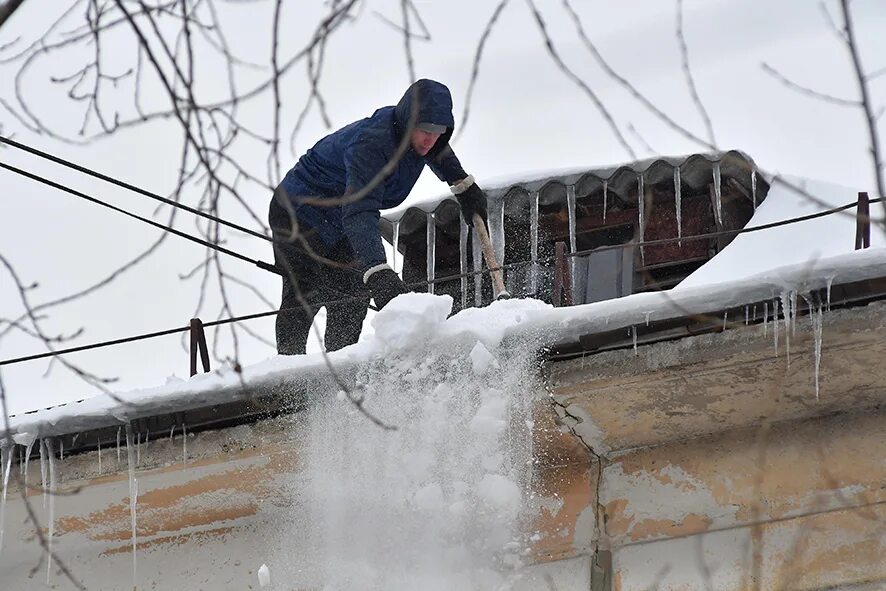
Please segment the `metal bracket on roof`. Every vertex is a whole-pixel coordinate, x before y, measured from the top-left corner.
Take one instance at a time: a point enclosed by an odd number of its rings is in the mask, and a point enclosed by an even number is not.
[[[858,197],[856,218],[857,222],[855,248],[857,250],[870,247],[870,229],[871,223],[869,197],[867,192],[859,192]]]
[[[210,372],[210,365],[207,346],[203,324],[199,318],[192,318],[190,321],[190,376],[194,376],[197,372],[197,355],[198,347],[202,363],[204,373]]]

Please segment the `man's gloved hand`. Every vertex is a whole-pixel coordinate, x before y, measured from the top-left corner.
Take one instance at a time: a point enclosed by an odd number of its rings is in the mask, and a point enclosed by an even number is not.
[[[453,186],[451,188],[460,206],[463,218],[467,225],[473,226],[473,215],[478,214],[488,225],[487,204],[487,198],[485,194],[474,181],[473,176],[468,176],[467,178]]]
[[[369,288],[378,310],[380,310],[389,303],[392,299],[401,294],[410,292],[405,284],[395,272],[386,264],[382,264],[371,268],[365,272],[363,278],[364,282]]]

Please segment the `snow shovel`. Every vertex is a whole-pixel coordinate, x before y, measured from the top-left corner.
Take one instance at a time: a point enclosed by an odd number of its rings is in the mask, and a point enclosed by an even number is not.
[[[486,225],[479,214],[474,214],[473,219],[473,226],[477,233],[482,249],[487,266],[491,271],[493,281],[497,300],[510,298],[510,294],[506,289],[504,284],[502,272],[499,267]]]

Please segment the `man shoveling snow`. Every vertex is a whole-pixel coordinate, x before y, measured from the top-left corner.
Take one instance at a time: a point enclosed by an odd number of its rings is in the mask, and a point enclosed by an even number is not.
[[[332,351],[357,342],[371,295],[378,309],[409,289],[387,263],[379,228],[380,210],[400,206],[414,186],[426,164],[449,186],[459,202],[465,222],[472,227],[475,214],[487,220],[486,195],[463,169],[449,143],[454,127],[451,95],[446,85],[422,78],[409,87],[397,105],[380,108],[372,116],[350,124],[325,137],[303,155],[275,190],[268,218],[275,240],[275,264],[284,273],[281,309],[276,322],[277,349],[280,354],[305,354],[308,333],[318,307],[325,301],[339,301],[327,306],[326,350]],[[300,303],[299,293],[310,304],[306,310]]]

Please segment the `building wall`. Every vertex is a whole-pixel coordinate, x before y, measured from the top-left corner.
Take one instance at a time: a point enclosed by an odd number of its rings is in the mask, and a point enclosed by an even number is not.
[[[137,551],[133,553],[126,450],[102,449],[100,474],[97,451],[55,461],[59,494],[54,496],[52,549],[82,585],[91,591],[131,588],[159,590],[241,590],[258,588],[257,570],[263,563],[271,567],[272,590],[321,589],[323,583],[315,574],[316,554],[323,549],[309,547],[305,533],[309,485],[301,474],[300,415],[291,415],[237,427],[188,435],[186,446],[181,435],[148,442],[132,453],[139,461],[134,473],[138,493],[136,509]],[[531,561],[515,589],[536,589],[550,581],[564,591],[590,588],[590,556],[593,551],[592,527],[584,527],[597,469],[592,469],[585,448],[570,435],[562,435],[544,402],[539,409],[535,443],[544,461],[538,463],[528,520],[534,533]],[[15,484],[10,489],[5,515],[5,539],[0,555],[3,591],[77,588],[52,564],[47,584],[47,563]],[[27,495],[44,533],[48,535],[49,503],[37,489]],[[28,482],[40,484],[40,462],[29,462]],[[315,581],[307,587],[294,587],[292,580]]]
[[[606,534],[613,551],[616,589],[647,589],[658,584],[658,589],[819,589],[867,583],[881,587],[886,583],[886,441],[886,414],[849,414],[747,430],[637,450],[614,459],[605,467],[600,496],[606,509]]]
[[[612,553],[613,588],[620,591],[648,589],[882,589],[886,585],[886,388],[884,304],[824,313],[819,396],[815,391],[815,338],[808,318],[800,318],[793,330],[783,327],[777,356],[771,327],[739,325],[725,332],[588,356],[583,359],[555,364],[550,371],[551,388],[561,418],[603,460],[599,494],[604,524],[597,544]],[[784,335],[790,330],[790,358]]]
[[[548,392],[540,393],[533,425],[535,466],[525,519],[533,544],[522,588],[606,589],[600,570],[608,568],[612,589],[873,589],[886,587],[886,367],[886,305],[874,305],[825,313],[820,393],[816,399],[813,375],[815,340],[806,318],[792,331],[790,364],[783,337],[776,357],[771,327],[739,325],[725,332],[594,355],[552,365],[547,372]],[[275,589],[291,589],[297,573],[312,572],[318,551],[306,543],[304,515],[307,484],[301,472],[300,413],[221,430],[156,440],[140,446],[137,470],[137,551],[133,555],[126,450],[107,449],[97,452],[70,457],[56,464],[61,495],[54,497],[53,549],[87,589],[132,588],[134,577],[139,589],[256,589],[259,565],[269,564]],[[0,560],[4,590],[44,588],[47,564],[14,486],[5,512],[5,538]],[[46,534],[49,502],[33,489],[28,496]],[[73,589],[54,564],[49,573],[52,589]],[[30,462],[29,482],[40,481],[40,462]]]

